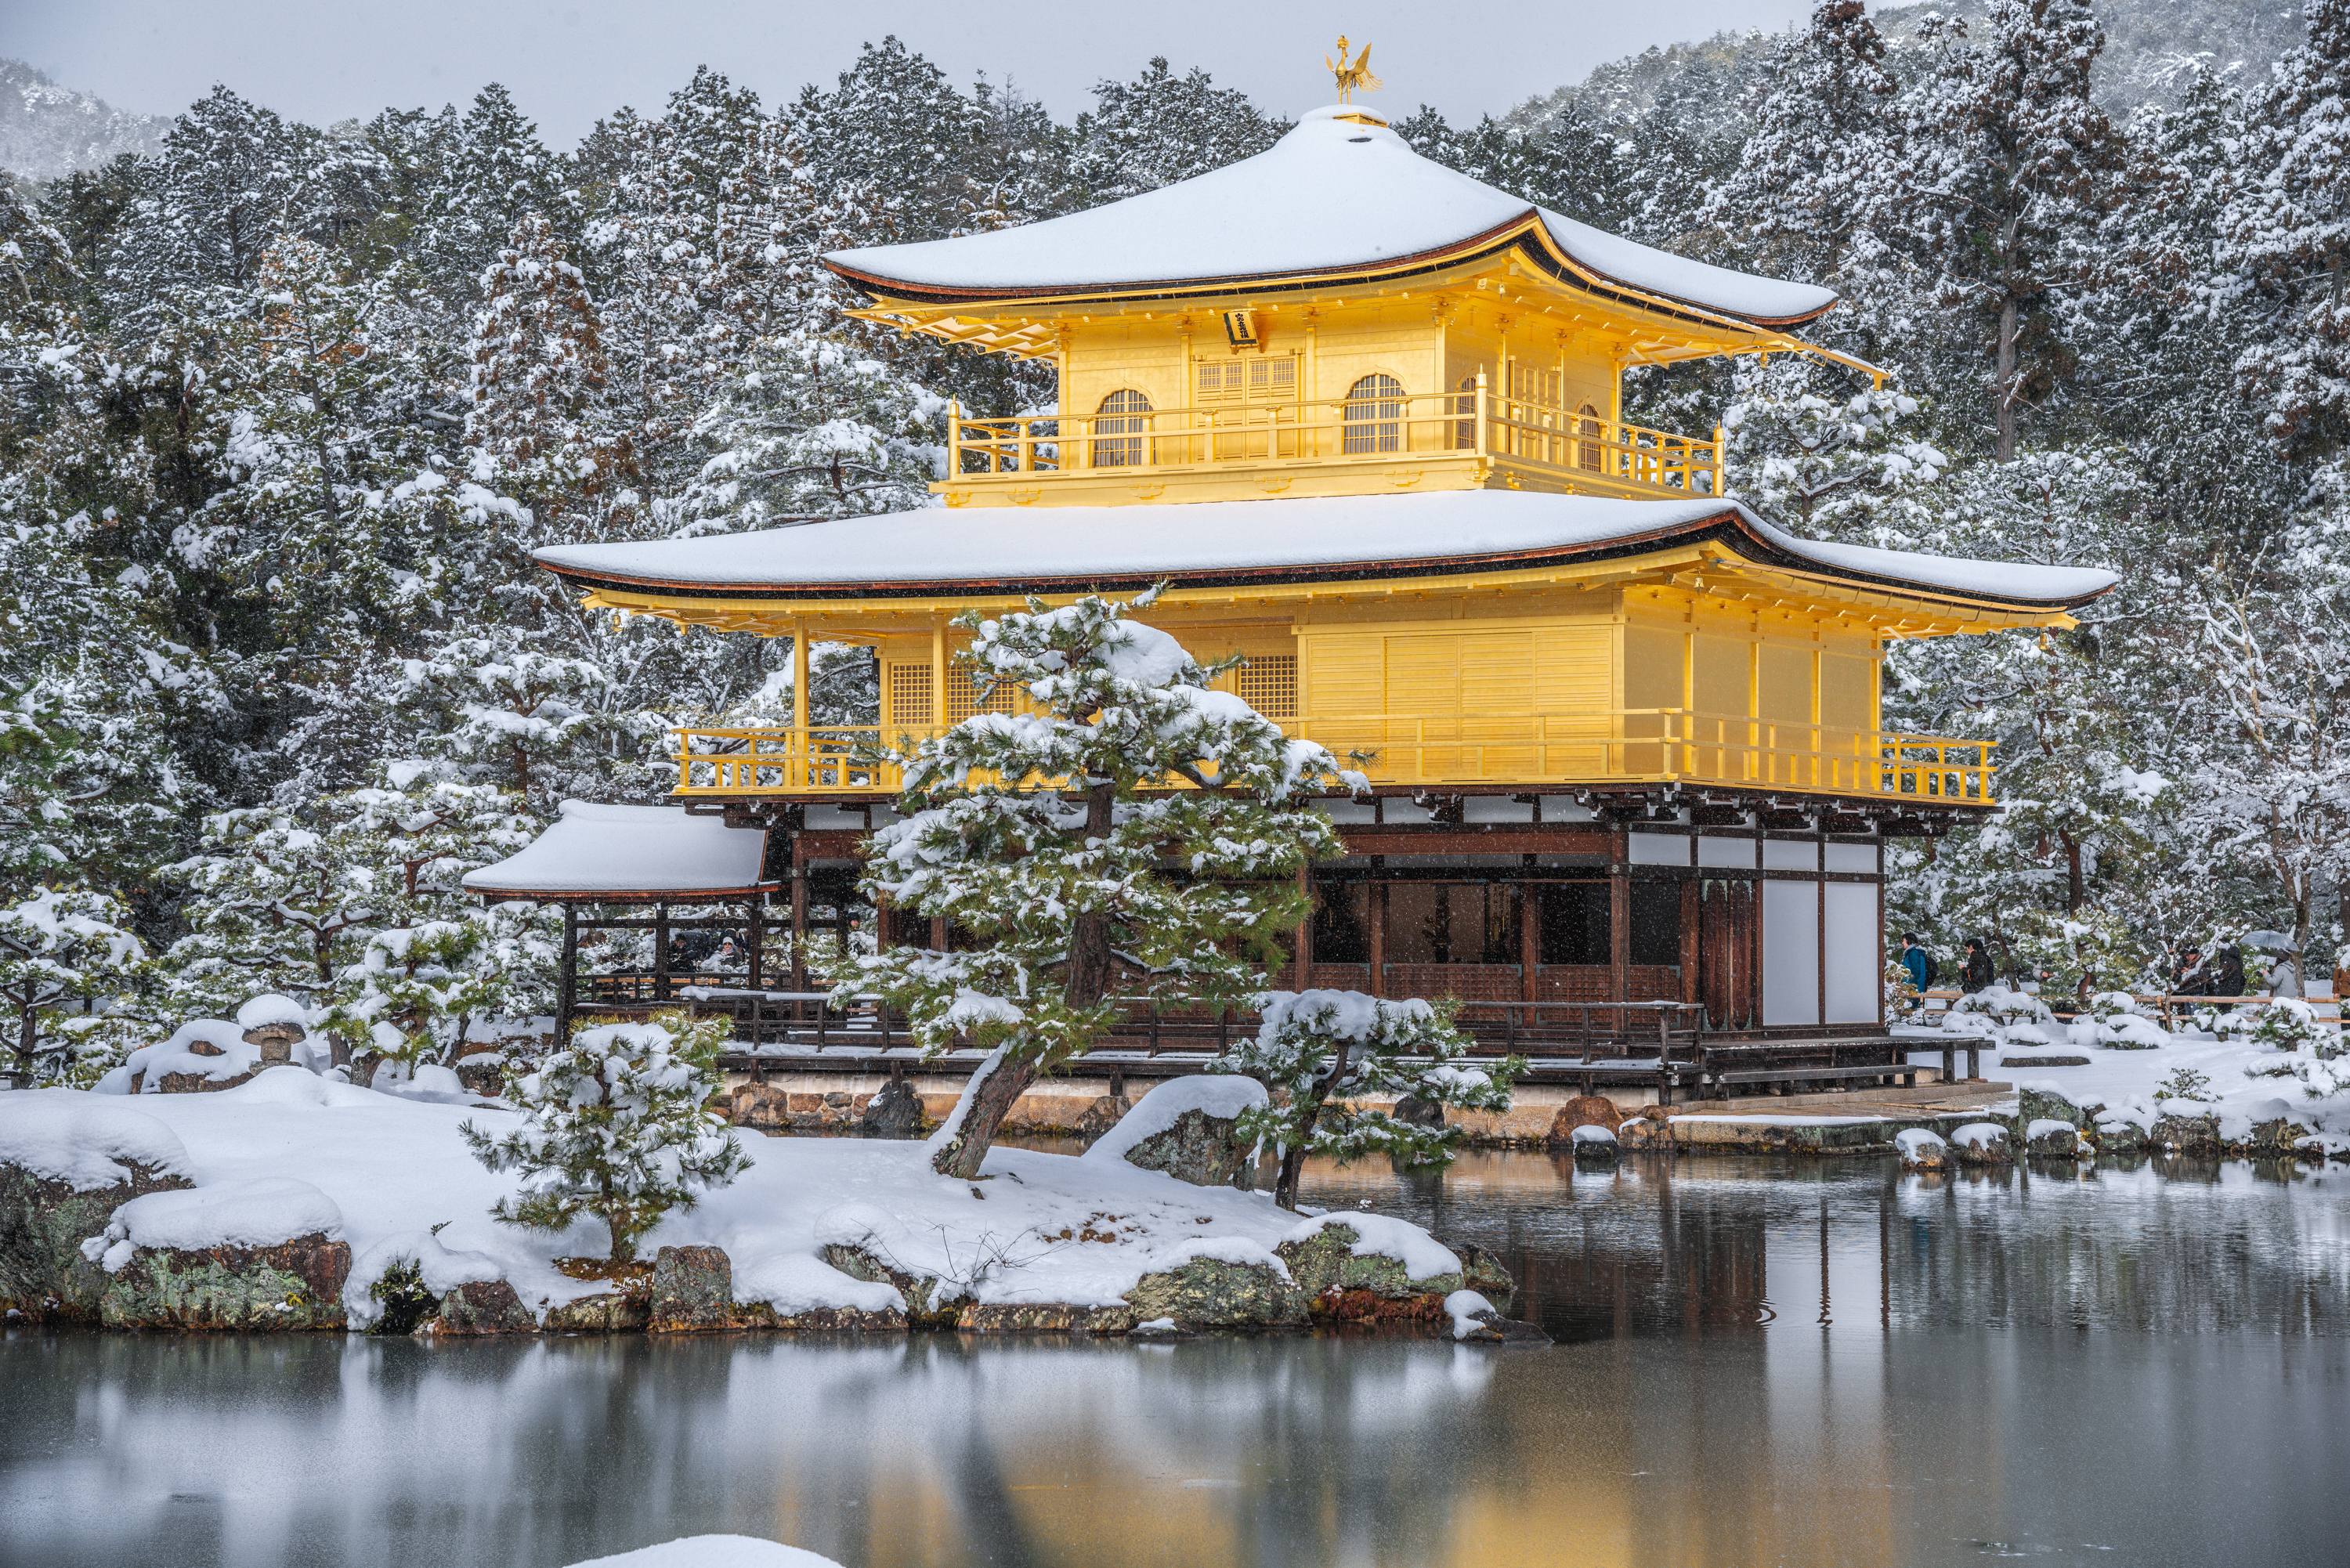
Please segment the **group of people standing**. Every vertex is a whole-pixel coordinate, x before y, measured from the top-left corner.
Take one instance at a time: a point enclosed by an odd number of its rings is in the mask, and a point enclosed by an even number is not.
[[[2247,979],[2241,949],[2232,940],[2217,944],[2217,950],[2207,959],[2199,942],[2189,941],[2181,950],[2168,975],[2169,994],[2178,996],[2240,997],[2247,993]],[[1965,942],[1958,980],[1959,989],[1970,995],[1994,984],[1998,975],[1984,940],[1970,936]],[[1939,978],[1939,963],[1917,933],[1905,933],[1899,961],[1920,995],[1933,988]],[[2029,980],[2046,981],[2050,976],[2019,971],[2013,978],[2019,988]]]

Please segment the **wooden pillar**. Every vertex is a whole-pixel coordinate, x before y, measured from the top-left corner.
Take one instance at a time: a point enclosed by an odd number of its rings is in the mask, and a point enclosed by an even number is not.
[[[1618,826],[1611,843],[1611,860],[1609,883],[1611,999],[1618,1002],[1627,1000],[1628,989],[1630,905],[1628,867],[1628,830]]]
[[[931,722],[934,729],[942,730],[948,725],[947,683],[949,669],[946,620],[942,618],[934,620],[931,654],[932,714]]]
[[[1529,1003],[1540,1000],[1537,975],[1540,961],[1541,890],[1521,879],[1513,890],[1518,901],[1520,933],[1519,951],[1522,972],[1521,1000]]]
[[[793,617],[789,622],[792,643],[792,663],[794,691],[792,759],[785,772],[785,787],[806,788],[812,782],[813,771],[810,766],[809,731],[811,721],[810,666],[806,620],[801,617]]]
[[[948,950],[950,940],[949,923],[944,916],[932,916],[930,920],[930,946],[932,951],[943,952]]]
[[[1298,874],[1299,888],[1305,898],[1305,910],[1295,930],[1294,959],[1295,980],[1293,988],[1301,992],[1311,988],[1312,935],[1314,918],[1314,883],[1311,867],[1308,864],[1300,867]]]
[[[560,1048],[567,1044],[572,1018],[576,1009],[578,953],[577,908],[576,904],[567,901],[563,904],[563,929],[554,1041],[556,1047]]]
[[[665,901],[655,904],[654,934],[654,1001],[665,1002],[671,999],[669,960],[669,912]]]
[[[763,934],[764,895],[759,894],[753,897],[746,906],[745,948],[747,965],[747,988],[755,991],[763,989]]]
[[[1385,977],[1388,898],[1388,884],[1383,879],[1370,881],[1367,888],[1367,910],[1369,928],[1369,993],[1377,998],[1388,995]]]
[[[1693,878],[1680,883],[1680,934],[1679,959],[1681,1000],[1694,1003],[1701,999],[1700,986],[1701,957],[1701,882]]]
[[[795,830],[792,840],[792,861],[790,872],[790,923],[792,942],[791,989],[800,992],[806,991],[806,947],[808,903],[803,834]]]

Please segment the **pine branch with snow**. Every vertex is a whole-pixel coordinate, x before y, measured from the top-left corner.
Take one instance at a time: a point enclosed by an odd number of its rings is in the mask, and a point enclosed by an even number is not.
[[[1505,1111],[1526,1062],[1518,1057],[1469,1063],[1473,1043],[1451,1023],[1451,1009],[1417,999],[1393,1001],[1342,991],[1274,992],[1254,998],[1261,1027],[1210,1062],[1208,1071],[1243,1075],[1264,1085],[1272,1099],[1242,1113],[1237,1130],[1275,1152],[1280,1161],[1274,1196],[1281,1207],[1295,1209],[1304,1160],[1311,1156],[1349,1160],[1381,1154],[1422,1166],[1446,1164],[1467,1135],[1455,1124],[1425,1125],[1362,1105],[1367,1099],[1414,1100],[1426,1107]]]

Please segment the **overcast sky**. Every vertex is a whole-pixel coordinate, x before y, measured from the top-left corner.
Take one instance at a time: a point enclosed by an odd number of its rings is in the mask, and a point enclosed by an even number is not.
[[[829,83],[866,42],[893,32],[964,85],[978,72],[1015,84],[1065,119],[1088,105],[1087,89],[1103,76],[1130,77],[1159,53],[1180,70],[1200,66],[1271,110],[1292,115],[1334,97],[1321,61],[1339,32],[1373,44],[1372,70],[1389,85],[1367,101],[1399,116],[1428,101],[1456,119],[1503,109],[1622,55],[1732,26],[1776,29],[1811,10],[1810,0],[1622,0],[1469,7],[1357,0],[1340,5],[1201,0],[1180,5],[910,0],[0,0],[0,55],[25,58],[65,86],[93,92],[120,109],[176,113],[217,81],[286,115],[316,123],[468,99],[489,81],[503,81],[551,141],[567,146],[618,105],[655,109],[704,62],[776,103],[810,79]]]

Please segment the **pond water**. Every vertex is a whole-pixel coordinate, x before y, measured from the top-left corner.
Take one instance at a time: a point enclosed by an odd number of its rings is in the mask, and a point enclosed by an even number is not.
[[[1308,1200],[1396,1212],[1495,1249],[1523,1282],[1516,1307],[1561,1343],[1505,1350],[1343,1335],[1203,1339],[1168,1345],[1062,1341],[572,1338],[519,1344],[21,1333],[0,1339],[0,1563],[34,1565],[555,1565],[691,1533],[729,1532],[782,1539],[863,1568],[965,1565],[1932,1564],[2013,1556],[2136,1565],[2350,1562],[2350,1172],[2175,1165],[1949,1179],[1904,1178],[1887,1163],[1645,1156],[1600,1171],[1540,1154],[1471,1154],[1440,1179],[1367,1166],[1315,1172]]]

